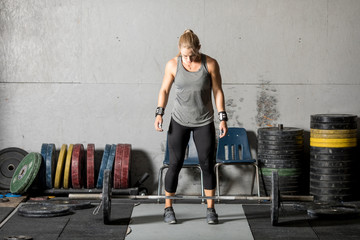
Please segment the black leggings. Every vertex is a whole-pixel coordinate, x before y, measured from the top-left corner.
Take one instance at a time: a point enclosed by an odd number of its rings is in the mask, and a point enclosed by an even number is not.
[[[165,177],[165,190],[170,193],[175,193],[178,185],[178,177],[183,164],[186,150],[190,137],[191,130],[193,134],[194,141],[198,154],[200,166],[203,172],[204,188],[208,190],[215,189],[216,182],[214,170],[215,137],[215,128],[213,123],[200,127],[186,127],[179,124],[171,118],[168,135],[169,161],[170,159],[169,167]]]

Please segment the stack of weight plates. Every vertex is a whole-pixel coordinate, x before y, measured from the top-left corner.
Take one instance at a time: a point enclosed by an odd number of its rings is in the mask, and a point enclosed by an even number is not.
[[[113,187],[117,189],[121,188],[123,189],[129,187],[130,170],[131,148],[131,144],[106,144],[104,149],[99,168],[96,168],[97,165],[95,159],[95,144],[87,144],[86,150],[83,144],[63,144],[58,155],[56,153],[55,145],[50,143],[44,143],[41,147],[42,162],[39,177],[43,189],[61,189],[59,188],[67,189],[71,188],[76,189],[80,189],[85,188],[89,189],[96,188],[102,188],[104,170],[109,169],[114,176]]]
[[[269,195],[271,188],[271,175],[272,171],[277,171],[279,176],[279,188],[281,193],[287,195],[296,195],[302,193],[303,163],[303,130],[301,129],[289,127],[283,127],[281,125],[277,127],[262,128],[258,129],[258,162],[261,169],[261,177],[263,182],[261,190],[263,195]]]
[[[357,116],[346,114],[318,114],[316,115],[311,115],[310,150],[310,194],[314,195],[315,200],[322,201],[337,201],[348,200],[353,197],[354,174],[356,154],[357,138]]]

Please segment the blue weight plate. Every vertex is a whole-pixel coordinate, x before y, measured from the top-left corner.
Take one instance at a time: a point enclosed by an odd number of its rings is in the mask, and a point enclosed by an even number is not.
[[[42,160],[39,172],[38,175],[39,173],[38,181],[41,188],[45,189],[46,187],[46,157],[48,144],[47,143],[43,143],[41,147],[41,152]]]
[[[110,144],[106,144],[103,155],[100,167],[98,178],[96,186],[96,188],[102,188],[103,184],[103,182],[104,170],[105,170],[107,166],[107,162],[110,154],[111,146]]]
[[[108,169],[112,171],[114,164],[116,149],[116,145],[114,144],[112,145],[111,146],[110,153],[108,159],[106,169]]]
[[[46,165],[46,172],[45,170],[46,176],[46,187],[49,189],[53,188],[55,172],[56,162],[56,151],[55,144],[48,144],[47,149],[46,157],[45,161]]]

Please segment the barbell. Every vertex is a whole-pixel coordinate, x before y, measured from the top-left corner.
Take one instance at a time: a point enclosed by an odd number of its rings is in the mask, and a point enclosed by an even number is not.
[[[279,179],[277,170],[272,172],[272,190],[270,196],[265,196],[261,197],[257,196],[216,196],[212,197],[202,196],[177,195],[173,196],[145,195],[116,195],[112,196],[111,179],[111,170],[105,170],[104,173],[103,186],[102,193],[76,194],[78,193],[69,194],[69,199],[90,199],[101,200],[100,204],[94,212],[95,215],[99,210],[102,205],[103,207],[103,220],[104,224],[109,224],[111,217],[111,198],[117,198],[138,200],[153,199],[162,199],[185,200],[207,199],[220,200],[247,200],[266,201],[270,201],[271,209],[271,222],[272,226],[276,226],[278,224],[280,201],[313,201],[313,196],[280,195],[279,184]]]

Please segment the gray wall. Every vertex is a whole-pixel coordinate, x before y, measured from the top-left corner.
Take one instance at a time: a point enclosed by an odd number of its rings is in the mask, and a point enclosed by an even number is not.
[[[178,37],[187,27],[192,29],[199,35],[203,52],[217,59],[221,68],[227,110],[230,117],[229,126],[246,127],[253,146],[256,142],[256,132],[259,127],[272,126],[282,123],[286,126],[297,127],[309,131],[311,114],[324,113],[360,113],[360,27],[360,0],[226,0],[222,1],[208,0],[160,0],[156,1],[142,0],[32,0],[0,0],[0,149],[15,146],[30,151],[39,151],[42,143],[54,142],[58,148],[65,143],[95,143],[96,149],[101,151],[107,143],[131,143],[133,148],[132,179],[135,180],[145,172],[152,173],[145,185],[155,191],[157,172],[163,160],[166,133],[154,132],[153,124],[158,92],[162,80],[165,63],[176,54]],[[232,194],[249,193],[252,176],[252,169],[227,167],[222,172],[223,193]],[[199,193],[198,175],[196,171],[186,170],[181,173],[179,189],[181,193]],[[164,127],[167,128],[172,104],[170,98]]]

